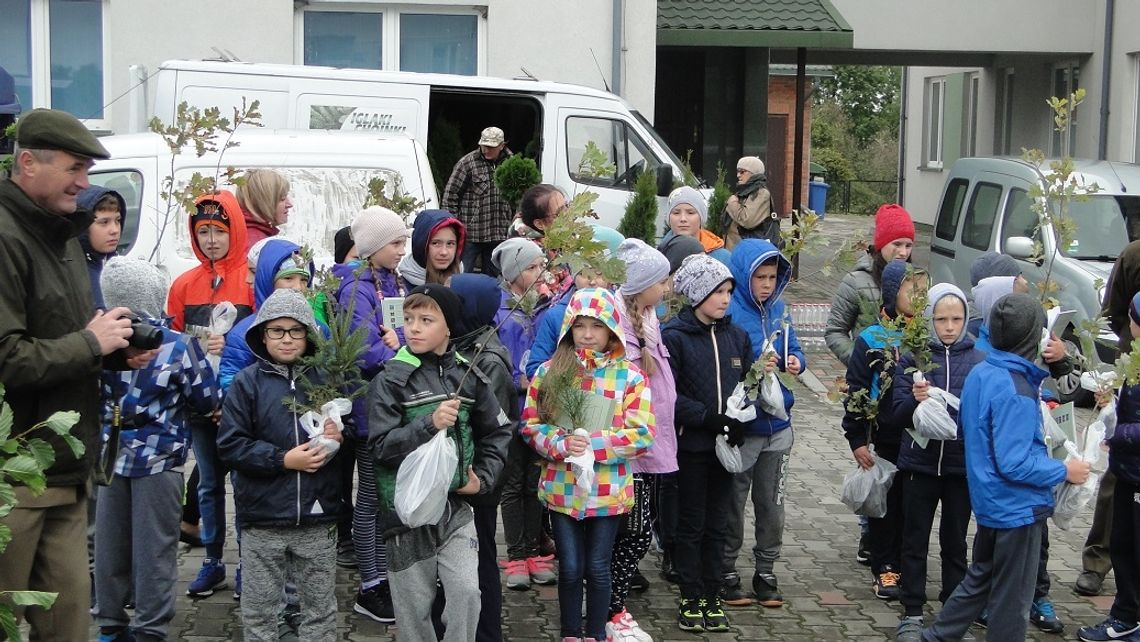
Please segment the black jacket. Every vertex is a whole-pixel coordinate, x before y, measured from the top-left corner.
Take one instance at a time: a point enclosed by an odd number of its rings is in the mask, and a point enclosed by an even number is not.
[[[245,368],[236,375],[224,401],[221,424],[218,433],[218,452],[223,462],[235,471],[234,500],[237,523],[243,526],[292,526],[336,521],[342,506],[341,464],[343,459],[339,453],[315,473],[287,470],[284,466],[285,453],[309,439],[299,422],[299,415],[288,408],[282,400],[306,401],[298,385],[299,368],[274,364],[259,358],[258,362]]]
[[[453,344],[458,353],[469,361],[473,361],[478,371],[486,376],[493,394],[510,421],[511,435],[517,435],[520,414],[517,401],[516,387],[511,370],[511,358],[509,352],[499,339],[494,327],[487,326],[456,339]],[[474,505],[497,505],[501,498],[502,488],[506,475],[499,475],[492,493],[488,495],[467,496],[468,501]]]
[[[891,423],[902,429],[900,453],[897,464],[900,470],[936,475],[966,476],[965,456],[961,426],[959,424],[957,440],[941,441],[931,440],[924,449],[919,447],[905,429],[913,427],[913,414],[918,404],[912,393],[913,374],[907,374],[906,370],[915,365],[913,356],[908,354],[903,356],[896,368],[890,395],[889,405],[884,404],[884,410]],[[936,340],[930,343],[932,361],[936,368],[925,374],[927,381],[932,385],[959,397],[969,372],[985,359],[985,353],[975,349],[973,338],[966,336],[949,347]],[[950,416],[957,421],[957,412],[952,408],[948,408]]]
[[[670,354],[669,362],[674,374],[677,391],[675,422],[679,451],[708,452],[715,448],[715,438],[723,430],[716,417],[724,412],[724,403],[752,365],[752,350],[748,333],[726,317],[708,326],[697,319],[691,306],[685,306],[677,316],[666,323],[662,330],[662,338]]]
[[[1117,407],[1118,423],[1113,435],[1108,441],[1110,446],[1109,461],[1109,468],[1117,477],[1135,485],[1140,485],[1140,385],[1126,385],[1122,388]]]

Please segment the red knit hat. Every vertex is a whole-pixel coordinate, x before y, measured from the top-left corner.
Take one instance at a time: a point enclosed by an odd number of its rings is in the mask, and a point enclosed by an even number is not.
[[[882,205],[875,214],[874,245],[875,249],[881,249],[892,242],[900,238],[915,239],[915,227],[910,215],[901,205],[891,203]]]

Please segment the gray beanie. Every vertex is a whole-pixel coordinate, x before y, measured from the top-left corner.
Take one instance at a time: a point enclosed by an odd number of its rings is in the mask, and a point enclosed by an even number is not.
[[[516,280],[528,266],[536,260],[544,257],[543,249],[535,242],[527,238],[515,237],[501,242],[492,253],[492,263],[500,271],[505,282],[510,283]]]
[[[971,287],[976,286],[982,279],[995,276],[1014,277],[1021,275],[1022,271],[1016,260],[1009,256],[995,252],[987,252],[975,259],[971,266],[970,273]]]
[[[626,264],[626,282],[620,287],[624,294],[635,295],[644,291],[653,285],[660,282],[668,277],[670,272],[669,260],[659,251],[649,246],[642,239],[630,238],[623,241],[618,248],[616,256]]]
[[[117,256],[111,258],[104,266],[101,274],[100,283],[106,308],[127,307],[137,316],[158,319],[163,318],[169,282],[164,273],[155,266],[142,259]]]
[[[1036,360],[1039,353],[1042,333],[1046,320],[1046,315],[1040,302],[1028,294],[1022,293],[1012,293],[1000,298],[992,307],[987,325],[991,344],[995,349],[1011,353],[1032,361]]]
[[[267,322],[282,318],[291,318],[308,327],[310,337],[320,332],[311,307],[304,295],[293,289],[277,289],[272,292],[259,307],[253,322],[246,334],[247,344],[252,352],[264,359],[269,359],[262,337],[263,328]],[[311,355],[316,349],[315,342],[310,338],[304,355]]]
[[[704,252],[704,248],[700,241],[689,235],[673,234],[662,240],[657,249],[665,255],[670,264],[670,274],[675,274],[686,257]]]
[[[684,204],[691,205],[698,213],[700,217],[702,227],[707,223],[708,209],[707,201],[703,195],[696,189],[688,186],[682,186],[672,191],[669,196],[667,205],[670,212],[679,205]]]
[[[351,225],[351,233],[356,245],[358,256],[366,259],[386,245],[401,237],[406,237],[408,234],[406,225],[401,217],[390,209],[378,206],[372,206],[359,212]]]
[[[728,267],[722,263],[702,253],[689,256],[684,260],[674,276],[674,282],[675,290],[687,299],[694,308],[699,306],[722,284],[727,281],[732,281],[732,275]]]

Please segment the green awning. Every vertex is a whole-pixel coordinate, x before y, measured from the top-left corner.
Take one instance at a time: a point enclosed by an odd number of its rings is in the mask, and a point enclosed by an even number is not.
[[[853,30],[829,0],[658,0],[657,46],[730,46],[749,47],[853,49]]]

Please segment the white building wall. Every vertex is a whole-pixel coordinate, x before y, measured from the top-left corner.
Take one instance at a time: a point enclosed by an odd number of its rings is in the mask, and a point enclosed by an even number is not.
[[[292,64],[298,59],[294,3],[277,0],[245,0],[238,2],[203,0],[187,3],[154,2],[150,0],[117,0],[108,3],[105,19],[109,50],[110,98],[123,94],[133,85],[127,70],[134,64],[143,64],[151,74],[167,59],[217,58],[215,47],[244,61]],[[486,0],[486,42],[481,43],[489,75],[509,78],[523,75],[522,66],[540,79],[579,84],[602,89],[607,82],[612,88],[613,0]],[[652,120],[655,82],[656,0],[624,0],[625,41],[624,74],[620,94]],[[126,131],[128,110],[125,98],[117,101],[110,112],[115,131]],[[419,3],[412,0],[398,6],[456,6],[469,10],[472,4],[446,0]],[[390,6],[396,3],[359,3],[353,7]],[[335,7],[343,3],[314,1],[309,5]]]

